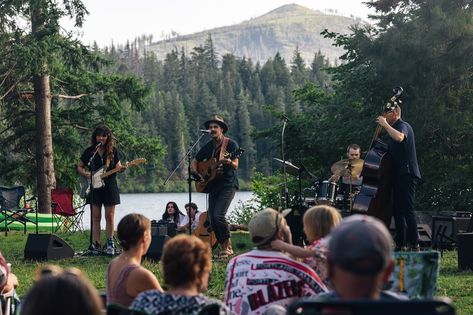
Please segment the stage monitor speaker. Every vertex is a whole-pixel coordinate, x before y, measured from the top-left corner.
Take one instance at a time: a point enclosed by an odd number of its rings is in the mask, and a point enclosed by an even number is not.
[[[55,235],[49,234],[29,234],[24,251],[24,258],[32,260],[44,260],[70,258],[74,257],[74,251],[67,242]]]
[[[156,236],[152,236],[152,240],[149,248],[147,252],[144,257],[148,258],[149,259],[159,261],[162,255],[164,244],[171,238],[167,235],[158,235]]]
[[[462,233],[467,231],[470,221],[471,217],[461,216],[452,216],[441,215],[437,216],[432,216],[432,242],[434,247],[439,248],[450,248],[454,247],[457,240],[457,234]]]
[[[458,253],[458,268],[461,270],[469,269],[472,270],[473,268],[473,233],[457,233]]]

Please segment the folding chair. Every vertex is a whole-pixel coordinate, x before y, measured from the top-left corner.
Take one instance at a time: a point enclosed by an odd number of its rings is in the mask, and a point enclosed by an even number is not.
[[[456,313],[452,303],[448,298],[439,298],[423,300],[340,300],[322,301],[322,298],[303,298],[296,301],[289,306],[287,314],[290,315],[365,315],[397,315],[401,314],[406,315],[455,315]]]
[[[56,232],[83,231],[82,223],[82,219],[84,211],[84,208],[86,204],[82,204],[81,206],[74,208],[73,201],[73,190],[70,188],[57,188],[51,190],[52,216],[52,231]],[[54,228],[54,223],[57,222],[56,230]]]
[[[28,202],[35,199],[35,197],[29,198],[31,199],[26,199],[26,194],[24,186],[17,186],[13,187],[0,187],[0,204],[1,212],[3,216],[0,220],[0,225],[3,221],[4,225],[5,236],[7,236],[8,226],[16,222],[22,224],[24,229],[24,233],[26,234],[26,226],[28,222],[29,222],[37,226],[37,222],[30,219],[26,216],[27,212],[36,211],[28,206]]]

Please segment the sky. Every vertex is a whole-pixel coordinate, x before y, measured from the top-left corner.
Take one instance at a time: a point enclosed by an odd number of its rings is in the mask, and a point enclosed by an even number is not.
[[[295,3],[316,10],[328,13],[327,9],[337,10],[338,14],[348,16],[352,15],[366,19],[370,11],[363,3],[371,0],[300,0],[296,1],[286,0],[133,0],[82,0],[89,12],[84,25],[82,29],[76,32],[86,45],[96,41],[101,47],[116,43],[124,43],[128,40],[132,40],[142,34],[153,35],[154,40],[159,40],[174,31],[182,35],[189,34],[218,27],[236,24],[257,17],[286,4]]]

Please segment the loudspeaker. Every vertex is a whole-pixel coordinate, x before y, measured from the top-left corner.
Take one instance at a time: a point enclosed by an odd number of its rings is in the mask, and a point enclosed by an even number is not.
[[[432,216],[432,242],[434,247],[439,248],[444,248],[453,247],[457,241],[457,234],[467,231],[471,217],[463,217],[452,216],[440,215],[438,216]]]
[[[45,260],[56,259],[71,258],[74,256],[74,252],[70,245],[56,235],[48,234],[29,234],[24,251],[24,258],[32,260]]]
[[[159,261],[161,257],[164,245],[170,238],[168,235],[158,235],[156,236],[152,236],[152,240],[149,248],[147,252],[144,257],[149,258],[149,259]]]
[[[461,270],[469,269],[473,269],[473,233],[457,233],[458,256],[458,268]]]
[[[427,224],[417,224],[419,239],[419,245],[422,247],[430,247],[432,244],[432,234],[430,226]]]

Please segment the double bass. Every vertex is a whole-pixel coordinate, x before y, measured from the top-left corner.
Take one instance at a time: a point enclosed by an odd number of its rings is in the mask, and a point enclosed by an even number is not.
[[[383,127],[378,124],[371,142],[369,150],[366,155],[361,174],[363,177],[363,184],[359,193],[355,196],[352,206],[352,213],[366,214],[377,218],[384,222],[388,229],[391,223],[393,198],[392,194],[391,173],[391,159],[388,153],[388,145],[379,138]],[[402,87],[397,87],[393,89],[395,94],[390,98],[386,105],[382,115],[384,117],[398,105],[401,101],[399,98],[403,91]]]

